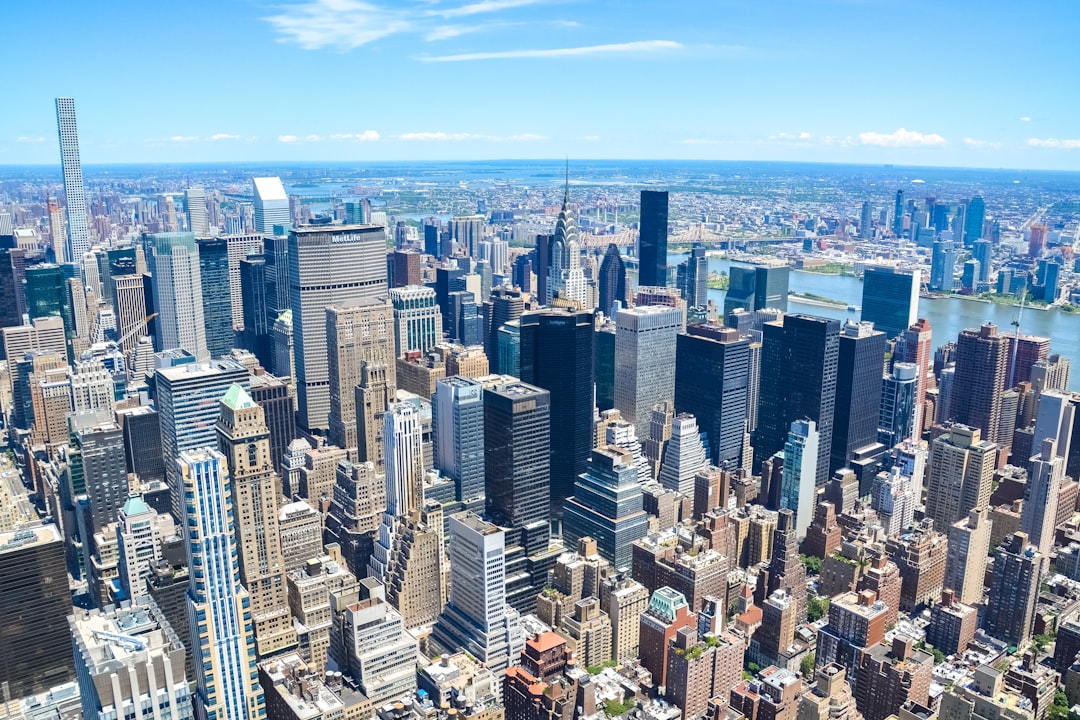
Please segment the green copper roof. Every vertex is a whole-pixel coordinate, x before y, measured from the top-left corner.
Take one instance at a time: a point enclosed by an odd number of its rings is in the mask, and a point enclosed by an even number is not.
[[[125,517],[132,517],[138,515],[148,514],[151,510],[140,495],[129,495],[123,507],[122,511]]]
[[[233,410],[254,407],[256,404],[245,389],[237,383],[233,383],[220,401]]]

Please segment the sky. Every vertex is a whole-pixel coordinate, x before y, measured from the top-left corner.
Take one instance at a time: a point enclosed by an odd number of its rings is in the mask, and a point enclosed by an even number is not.
[[[54,97],[75,97],[83,163],[524,159],[534,158],[764,160],[1080,170],[1080,56],[1075,45],[1080,3],[1072,0],[889,0],[282,0],[189,0],[180,2],[10,0],[5,6],[5,26],[26,32],[25,44],[10,37],[3,50],[5,112],[0,113],[0,164],[59,164]]]

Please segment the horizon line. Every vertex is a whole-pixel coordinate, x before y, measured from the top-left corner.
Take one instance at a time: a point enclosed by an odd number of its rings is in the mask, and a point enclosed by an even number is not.
[[[428,164],[525,162],[555,163],[562,164],[566,158],[515,158],[508,157],[491,159],[477,158],[431,159],[335,160],[258,160],[206,161],[165,161],[159,160],[92,162],[82,162],[80,167],[145,166],[185,166],[208,165],[227,167],[231,165],[363,165],[423,163]],[[1065,169],[1030,167],[911,164],[881,162],[843,162],[819,160],[705,159],[663,158],[621,158],[598,157],[594,158],[580,158],[575,162],[666,162],[695,164],[716,163],[783,164],[825,165],[889,169],[940,169],[963,170],[1037,172],[1080,174],[1080,169]],[[0,168],[55,168],[62,173],[61,165],[52,163],[0,163]]]

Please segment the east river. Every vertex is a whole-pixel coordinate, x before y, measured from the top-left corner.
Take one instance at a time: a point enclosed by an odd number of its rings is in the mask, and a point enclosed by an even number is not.
[[[929,319],[932,328],[934,348],[955,339],[962,330],[977,327],[988,322],[996,324],[1002,333],[1015,332],[1012,324],[1019,312],[1019,307],[955,298],[920,298],[919,316]],[[1051,353],[1058,353],[1072,360],[1075,366],[1080,360],[1080,314],[1068,314],[1055,309],[1045,310],[1025,308],[1021,319],[1020,332],[1026,334],[1051,338]],[[832,275],[793,270],[790,275],[789,292],[817,295],[861,308],[862,278]],[[842,307],[805,303],[794,297],[789,299],[788,312],[799,312],[842,320],[859,318],[859,313]],[[710,257],[708,263],[710,272],[728,273],[731,261]],[[722,311],[725,291],[709,289],[708,296]],[[1071,373],[1070,388],[1080,392],[1080,367]],[[669,264],[677,265],[685,259],[686,254],[669,254]]]

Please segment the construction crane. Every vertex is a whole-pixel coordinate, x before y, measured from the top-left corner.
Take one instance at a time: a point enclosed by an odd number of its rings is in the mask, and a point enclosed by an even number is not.
[[[146,327],[149,322],[159,314],[155,312],[144,318],[142,322],[135,325],[130,330],[117,340],[117,345],[123,347],[126,341],[128,340],[138,332],[141,331],[145,334]]]

